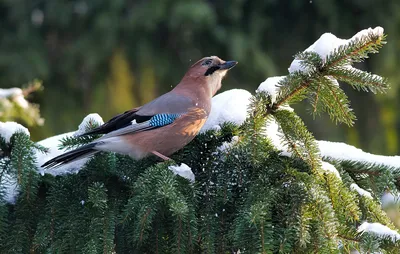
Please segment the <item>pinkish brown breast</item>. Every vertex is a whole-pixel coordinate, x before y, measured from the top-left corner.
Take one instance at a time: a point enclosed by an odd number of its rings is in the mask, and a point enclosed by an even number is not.
[[[125,135],[124,138],[128,140],[129,144],[132,144],[132,153],[129,155],[137,159],[147,157],[153,150],[167,156],[168,156],[181,149],[194,139],[206,121],[208,116],[206,110],[199,108],[190,108],[187,113],[183,115],[176,120],[172,124],[149,131],[145,131],[132,135]]]

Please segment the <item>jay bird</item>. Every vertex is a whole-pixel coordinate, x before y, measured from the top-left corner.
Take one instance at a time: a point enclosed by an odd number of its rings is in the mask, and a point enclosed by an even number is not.
[[[137,160],[154,154],[164,160],[168,160],[168,156],[179,150],[194,139],[208,118],[211,108],[211,99],[221,87],[221,82],[227,71],[236,65],[237,61],[225,61],[216,56],[203,58],[192,65],[179,83],[173,90],[140,107],[135,108],[118,115],[102,125],[81,135],[105,134],[92,142],[58,156],[44,163],[41,167],[48,168],[57,167],[64,164],[90,156],[101,151],[113,152],[128,155]]]

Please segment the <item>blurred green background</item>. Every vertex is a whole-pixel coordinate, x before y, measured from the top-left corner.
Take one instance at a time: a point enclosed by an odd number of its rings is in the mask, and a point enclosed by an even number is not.
[[[36,78],[42,80],[45,90],[31,95],[31,101],[40,104],[45,125],[30,128],[33,140],[39,140],[60,133],[75,130],[85,115],[97,111],[106,121],[113,115],[142,104],[169,90],[178,83],[189,66],[203,56],[217,55],[226,60],[238,60],[239,64],[223,82],[223,90],[242,88],[252,92],[269,76],[286,75],[294,54],[307,48],[324,32],[331,32],[340,38],[348,38],[364,28],[382,26],[388,35],[388,44],[376,55],[358,67],[389,78],[392,88],[387,94],[378,96],[368,93],[354,91],[344,84],[342,85],[349,96],[358,119],[354,128],[334,124],[324,115],[314,120],[302,103],[295,107],[317,139],[346,142],[371,152],[391,155],[399,153],[400,114],[398,110],[400,51],[400,0],[260,0],[202,1],[180,0],[70,0],[0,0],[0,87],[18,87]]]

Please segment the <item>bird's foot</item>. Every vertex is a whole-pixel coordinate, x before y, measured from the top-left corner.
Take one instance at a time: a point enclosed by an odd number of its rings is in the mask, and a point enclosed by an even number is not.
[[[151,153],[164,160],[164,161],[171,160],[172,160],[172,159],[156,151],[152,151]]]

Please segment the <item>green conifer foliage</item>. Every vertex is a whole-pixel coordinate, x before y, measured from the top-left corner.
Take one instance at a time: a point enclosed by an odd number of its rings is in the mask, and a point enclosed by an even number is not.
[[[0,137],[1,156],[1,178],[7,173],[17,178],[20,191],[14,204],[2,202],[0,206],[0,253],[239,253],[290,253],[348,253],[353,250],[365,252],[385,251],[391,253],[400,247],[399,241],[368,233],[361,234],[356,230],[364,221],[380,223],[392,229],[396,229],[380,206],[379,197],[388,188],[396,192],[399,187],[399,168],[321,156],[318,144],[301,119],[287,105],[309,98],[313,114],[326,111],[334,121],[352,125],[356,118],[342,89],[333,80],[342,80],[358,90],[382,92],[388,88],[387,81],[380,77],[349,67],[353,63],[363,60],[371,53],[376,53],[384,41],[384,36],[371,35],[339,48],[323,60],[315,53],[301,53],[295,56],[311,71],[307,73],[296,71],[280,81],[280,91],[275,101],[265,92],[257,93],[251,100],[247,119],[240,127],[226,122],[220,130],[210,130],[200,135],[186,147],[172,156],[173,162],[158,162],[153,158],[135,161],[128,157],[112,153],[97,153],[78,173],[58,176],[38,175],[33,151],[43,148],[36,145],[23,133],[14,134],[9,145]],[[291,156],[283,155],[265,134],[266,123],[275,120],[279,125],[284,143]],[[175,174],[168,167],[177,163],[184,163],[190,166],[196,178],[194,183]],[[92,138],[70,138],[63,139],[63,147],[70,148],[90,142]],[[355,184],[372,191],[372,197],[361,195],[350,188]],[[324,169],[325,161],[335,164],[341,175]],[[224,142],[231,142],[231,146],[221,149]],[[232,142],[234,136],[238,142]]]

